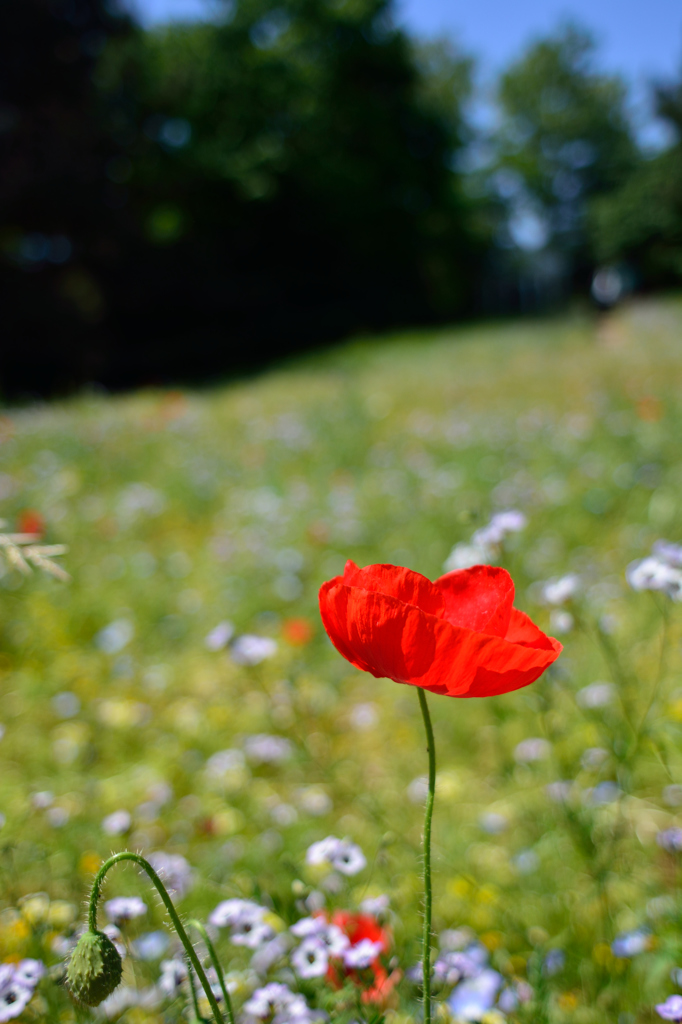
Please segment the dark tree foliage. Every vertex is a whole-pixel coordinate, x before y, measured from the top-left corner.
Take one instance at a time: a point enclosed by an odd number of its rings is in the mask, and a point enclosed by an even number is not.
[[[449,167],[461,141],[458,105],[468,75],[457,62],[430,81],[405,35],[391,27],[388,5],[380,0],[331,4],[324,0],[240,0],[222,24],[181,27],[109,40],[96,66],[93,57],[108,34],[120,33],[124,24],[93,1],[56,6],[25,0],[33,18],[14,16],[18,5],[6,0],[0,10],[10,33],[24,47],[3,84],[3,101],[10,112],[6,144],[15,161],[30,164],[30,175],[18,170],[2,179],[6,348],[4,388],[40,390],[95,378],[111,386],[222,375],[351,332],[452,316],[468,308],[479,247],[468,227],[469,211]],[[27,69],[43,56],[49,63],[40,88]],[[449,89],[452,102],[446,111],[442,95]]]
[[[103,323],[106,313],[105,298],[96,273],[97,254],[108,223],[116,221],[109,200],[108,161],[117,156],[117,144],[103,132],[93,100],[92,72],[108,39],[123,35],[130,29],[126,19],[96,0],[0,0],[0,386],[7,392],[25,391],[44,392],[97,376],[102,349],[91,344],[92,330]]]
[[[639,284],[648,288],[678,286],[682,280],[682,82],[657,87],[656,93],[658,114],[669,123],[675,134],[675,142],[666,150],[647,160],[642,160],[639,167],[621,188],[602,198],[594,207],[592,221],[594,244],[599,259],[605,262],[627,264],[635,272]]]

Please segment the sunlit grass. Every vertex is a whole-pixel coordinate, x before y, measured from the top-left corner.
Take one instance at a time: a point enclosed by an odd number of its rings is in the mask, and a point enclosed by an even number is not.
[[[59,962],[57,936],[71,925],[17,914],[22,897],[40,890],[77,907],[100,859],[117,848],[182,852],[197,870],[191,913],[203,916],[230,894],[265,899],[287,920],[297,882],[315,883],[304,863],[306,846],[331,833],[358,841],[371,864],[336,902],[389,892],[396,915],[394,931],[403,970],[419,959],[419,853],[425,752],[416,693],[353,671],[328,644],[317,615],[316,589],[345,563],[395,562],[436,578],[449,552],[499,509],[521,508],[530,525],[510,539],[498,560],[515,576],[518,604],[551,633],[550,610],[541,603],[539,582],[574,571],[581,576],[582,593],[556,669],[528,690],[485,701],[430,700],[440,760],[434,837],[435,929],[465,925],[482,937],[503,973],[533,980],[551,1021],[649,1020],[651,1005],[674,990],[668,974],[682,952],[674,923],[681,910],[676,859],[656,846],[656,832],[677,822],[676,785],[682,784],[679,608],[626,587],[624,569],[659,537],[682,541],[682,347],[682,304],[670,301],[643,302],[608,316],[477,326],[351,344],[239,384],[204,392],[146,392],[120,397],[91,396],[43,407],[7,411],[0,422],[1,516],[14,526],[22,510],[35,509],[46,519],[46,544],[68,544],[69,583],[7,570],[0,581],[1,671],[0,811],[4,817],[0,893],[0,958],[35,954]],[[204,643],[208,632],[227,620],[241,633],[276,639],[275,655],[250,668]],[[247,756],[221,775],[205,769],[209,757],[264,732],[289,739],[292,756],[271,765]],[[576,703],[575,693],[595,681],[615,681],[624,700],[589,710]],[[614,936],[642,927],[650,929],[649,950],[630,959],[613,956]],[[537,965],[551,947],[565,950],[567,966],[552,979],[537,976]],[[545,738],[550,756],[526,763],[513,752],[527,738]],[[120,869],[107,893],[145,893],[134,872]],[[584,794],[607,781],[620,786],[621,798],[601,805]],[[130,829],[112,836],[101,821],[120,809],[130,813]],[[550,799],[546,785],[572,781],[569,803]],[[243,952],[223,944],[226,967],[246,965]],[[163,919],[156,909],[138,933]],[[668,616],[665,655],[661,654],[662,622]]]

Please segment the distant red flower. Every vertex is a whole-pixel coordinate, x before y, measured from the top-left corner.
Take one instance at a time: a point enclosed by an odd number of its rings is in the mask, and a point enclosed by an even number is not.
[[[361,569],[348,560],[343,576],[333,578],[322,585],[319,596],[321,615],[325,629],[340,654],[358,668],[375,676],[421,687],[434,693],[458,697],[484,697],[509,692],[533,683],[561,652],[562,644],[542,632],[528,616],[513,607],[514,585],[510,575],[502,568],[481,565],[448,573],[433,583],[417,572],[383,563]]]
[[[42,537],[45,532],[45,523],[43,517],[38,511],[31,509],[25,509],[19,514],[18,521],[18,533],[30,534]]]
[[[289,619],[284,622],[282,631],[285,640],[290,644],[294,646],[305,646],[311,641],[314,635],[314,630],[312,625],[308,619],[302,617]]]
[[[329,967],[328,980],[336,986],[341,986],[343,978],[349,977],[358,985],[367,985],[367,973],[371,979],[369,986],[362,993],[362,1002],[385,1004],[401,976],[400,971],[393,971],[390,975],[381,961],[381,955],[387,954],[391,948],[392,938],[390,931],[386,928],[381,926],[373,916],[338,910],[331,915],[331,922],[350,938],[351,948],[365,939],[381,944],[381,951],[365,972],[358,971],[346,968],[343,963],[335,960]]]

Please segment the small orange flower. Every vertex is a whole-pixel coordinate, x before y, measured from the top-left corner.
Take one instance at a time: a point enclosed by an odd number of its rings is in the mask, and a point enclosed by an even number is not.
[[[286,620],[283,625],[283,636],[286,641],[293,646],[305,646],[312,640],[314,633],[313,627],[309,620],[301,617]]]
[[[332,984],[340,987],[343,977],[350,977],[359,987],[367,983],[362,974],[367,973],[371,976],[369,984],[362,993],[362,1001],[385,1006],[401,976],[401,971],[394,971],[389,975],[379,956],[377,956],[366,973],[347,968],[336,962],[330,965],[327,977]],[[392,936],[388,929],[381,926],[372,915],[338,910],[332,914],[331,923],[337,926],[350,940],[351,948],[366,939],[381,945],[381,955],[387,954],[391,948]]]

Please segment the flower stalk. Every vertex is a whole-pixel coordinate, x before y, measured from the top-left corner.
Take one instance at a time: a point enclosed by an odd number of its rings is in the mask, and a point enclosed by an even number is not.
[[[204,970],[170,897],[161,879],[148,862],[140,855],[127,851],[122,851],[109,858],[100,868],[94,881],[89,901],[89,915],[88,920],[90,932],[97,932],[97,910],[103,883],[107,872],[118,862],[126,860],[132,861],[144,870],[159,893],[173,925],[183,945],[190,963],[196,973],[212,1011],[216,1024],[224,1024],[221,1012]],[[231,1020],[232,1022],[231,1003],[227,1002]],[[210,956],[212,949],[207,946]]]
[[[425,690],[418,688],[418,696],[426,734],[429,766],[428,777],[428,789],[426,802],[423,841],[424,869],[424,909],[423,932],[423,980],[424,1024],[431,1024],[431,949],[432,903],[431,854],[431,832],[436,780],[436,760],[434,735]]]
[[[229,991],[226,985],[223,972],[213,944],[203,924],[195,919],[188,921],[188,927],[193,927],[200,935],[205,945],[214,968],[216,972],[223,997],[224,998],[230,1024],[236,1024],[235,1018]]]

